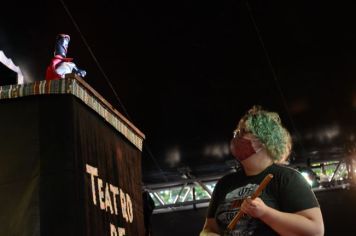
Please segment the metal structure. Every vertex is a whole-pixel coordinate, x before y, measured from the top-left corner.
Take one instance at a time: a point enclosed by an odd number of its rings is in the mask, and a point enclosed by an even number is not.
[[[150,195],[154,201],[156,207],[154,211],[155,214],[204,207],[208,206],[213,190],[217,181],[224,175],[210,176],[211,177],[198,178],[192,175],[190,169],[186,167],[177,170],[181,173],[182,180],[177,182],[151,185],[144,186],[150,193]],[[312,187],[314,192],[341,188],[346,189],[355,184],[355,179],[356,163],[355,158],[347,158],[331,161],[326,161],[313,163],[309,166],[290,166],[301,172]],[[236,171],[233,167],[230,172]]]

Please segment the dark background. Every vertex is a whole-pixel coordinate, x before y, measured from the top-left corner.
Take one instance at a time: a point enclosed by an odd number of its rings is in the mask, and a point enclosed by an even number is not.
[[[144,235],[141,183],[141,160],[140,151],[110,125],[100,116],[81,101],[69,94],[29,96],[15,99],[0,99],[0,121],[1,127],[0,146],[1,152],[0,165],[0,235],[5,236],[43,236],[82,235],[93,236],[110,235],[112,225],[126,229],[126,235]],[[118,188],[130,198],[132,206],[131,213],[135,220],[130,223],[124,219],[121,210],[127,208],[122,206],[122,200],[115,198],[111,195],[111,201],[116,200],[119,211],[115,214],[101,209],[99,198],[98,184],[92,185],[91,176],[86,170],[87,164],[97,168],[98,176],[102,181]],[[93,187],[97,201],[95,205],[93,198]]]
[[[279,112],[283,122],[293,135],[294,146],[290,161],[304,163],[309,159],[313,161],[343,158],[354,145],[355,138],[356,84],[354,79],[356,72],[356,21],[354,4],[344,1],[264,1],[260,0],[240,1],[134,1],[64,1],[7,1],[1,5],[0,47],[23,71],[27,82],[44,79],[45,70],[53,54],[54,41],[57,33],[68,33],[71,37],[68,56],[73,58],[78,67],[88,70],[86,81],[135,124],[146,136],[143,154],[143,184],[168,182],[182,179],[178,168],[189,167],[193,175],[197,177],[223,173],[230,168],[228,163],[232,159],[228,149],[228,144],[239,117],[254,104],[259,104],[270,110]]]

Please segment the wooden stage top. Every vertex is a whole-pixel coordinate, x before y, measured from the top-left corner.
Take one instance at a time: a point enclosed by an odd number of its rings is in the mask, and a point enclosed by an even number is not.
[[[145,139],[145,135],[126,118],[118,111],[97,92],[87,83],[82,79],[80,77],[71,75],[64,79],[48,81],[44,80],[31,83],[1,86],[0,89],[0,99],[14,99],[19,97],[47,95],[50,94],[71,94],[78,98],[102,117],[118,131],[124,136],[135,146],[142,151],[143,141]]]

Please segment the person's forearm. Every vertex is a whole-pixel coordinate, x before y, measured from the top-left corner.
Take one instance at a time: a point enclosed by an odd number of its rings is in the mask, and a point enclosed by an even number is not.
[[[322,236],[324,233],[323,225],[322,222],[318,222],[301,215],[292,213],[287,213],[281,212],[272,208],[269,208],[266,214],[263,215],[260,219],[281,235],[291,236],[295,235],[296,236],[303,236],[301,235],[310,236]]]

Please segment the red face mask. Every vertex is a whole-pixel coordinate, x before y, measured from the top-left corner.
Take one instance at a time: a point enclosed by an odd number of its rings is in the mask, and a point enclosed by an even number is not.
[[[244,137],[236,137],[232,139],[230,143],[230,149],[232,154],[238,161],[242,161],[245,160],[257,152],[253,147],[251,141],[251,140],[243,138]]]

